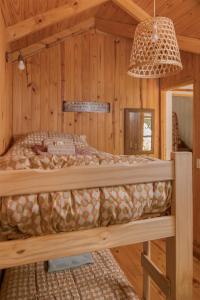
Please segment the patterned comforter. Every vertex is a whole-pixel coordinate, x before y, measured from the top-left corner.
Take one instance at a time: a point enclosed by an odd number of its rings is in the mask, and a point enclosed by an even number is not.
[[[3,300],[70,300],[89,300],[93,299],[106,300],[139,300],[134,290],[115,260],[109,250],[105,250],[92,253],[94,263],[82,266],[78,268],[71,269],[60,272],[48,273],[44,262],[20,266],[8,269],[5,272],[0,294],[0,299]]]
[[[0,198],[0,239],[14,239],[60,232],[72,231],[116,224],[126,223],[135,220],[165,214],[170,207],[171,197],[171,182],[158,182],[156,183],[151,183],[132,185],[126,185],[111,187],[76,190],[67,191],[5,197]],[[48,133],[41,133],[39,134],[29,135],[16,142],[11,148],[6,155],[0,158],[0,170],[21,169],[45,169],[68,168],[75,166],[125,165],[147,164],[151,161],[158,161],[151,158],[134,156],[114,155],[98,151],[88,145],[84,140],[77,136],[73,137],[76,150],[75,155],[54,155],[47,152],[36,153],[33,146],[41,144]]]

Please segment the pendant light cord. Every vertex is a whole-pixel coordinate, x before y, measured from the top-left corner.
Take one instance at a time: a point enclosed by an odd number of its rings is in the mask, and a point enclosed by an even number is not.
[[[154,19],[156,16],[156,0],[154,0]]]

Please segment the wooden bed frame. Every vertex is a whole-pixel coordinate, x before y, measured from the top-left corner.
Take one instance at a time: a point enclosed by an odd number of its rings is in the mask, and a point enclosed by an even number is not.
[[[144,248],[141,260],[144,271],[144,286],[143,299],[150,299],[149,281],[151,277],[157,284],[166,296],[166,300],[192,300],[193,256],[193,228],[192,224],[193,220],[192,189],[192,154],[185,152],[173,154],[172,161],[161,161],[138,165],[133,167],[120,166],[82,167],[61,169],[49,171],[41,170],[22,170],[0,171],[0,196],[8,196],[41,192],[60,191],[64,190],[111,186],[115,185],[143,183],[170,180],[173,182],[173,192],[172,215],[136,221],[125,224],[66,233],[60,233],[56,234],[30,238],[23,240],[4,241],[0,243],[0,269],[36,262],[69,255],[75,255],[83,253],[87,251],[94,251],[102,249],[143,242]],[[166,238],[166,274],[161,273],[151,260],[150,249],[150,241],[159,239]]]

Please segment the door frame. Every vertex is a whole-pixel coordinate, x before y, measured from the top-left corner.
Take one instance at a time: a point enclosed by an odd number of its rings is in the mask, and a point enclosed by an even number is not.
[[[167,128],[167,115],[169,107],[166,102],[170,99],[170,93],[172,93],[173,89],[187,85],[193,85],[193,95],[194,93],[194,84],[195,86],[194,80],[191,79],[191,80],[179,82],[180,83],[169,86],[167,89],[161,89],[160,94],[161,103],[160,106],[160,120],[161,124],[160,141],[161,141],[160,146],[160,151],[161,159],[166,160],[170,159],[169,154],[167,156],[167,153],[169,153],[168,148],[171,148],[172,144],[172,138],[169,145],[167,145],[167,138],[168,134],[167,130],[172,130],[172,125],[168,124],[168,129]],[[193,142],[194,140],[194,109],[193,111]],[[193,96],[193,110],[194,108],[194,94]]]

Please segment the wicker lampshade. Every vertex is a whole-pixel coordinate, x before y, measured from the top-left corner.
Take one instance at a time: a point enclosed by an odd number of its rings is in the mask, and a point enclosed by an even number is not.
[[[182,66],[179,49],[177,41],[174,27],[173,23],[169,18],[163,17],[156,17],[154,18],[148,19],[138,24],[135,34],[132,50],[129,69],[128,74],[135,77],[144,78],[160,78],[172,75],[182,70]],[[153,30],[155,23],[158,37],[154,41],[152,37],[153,33]]]

